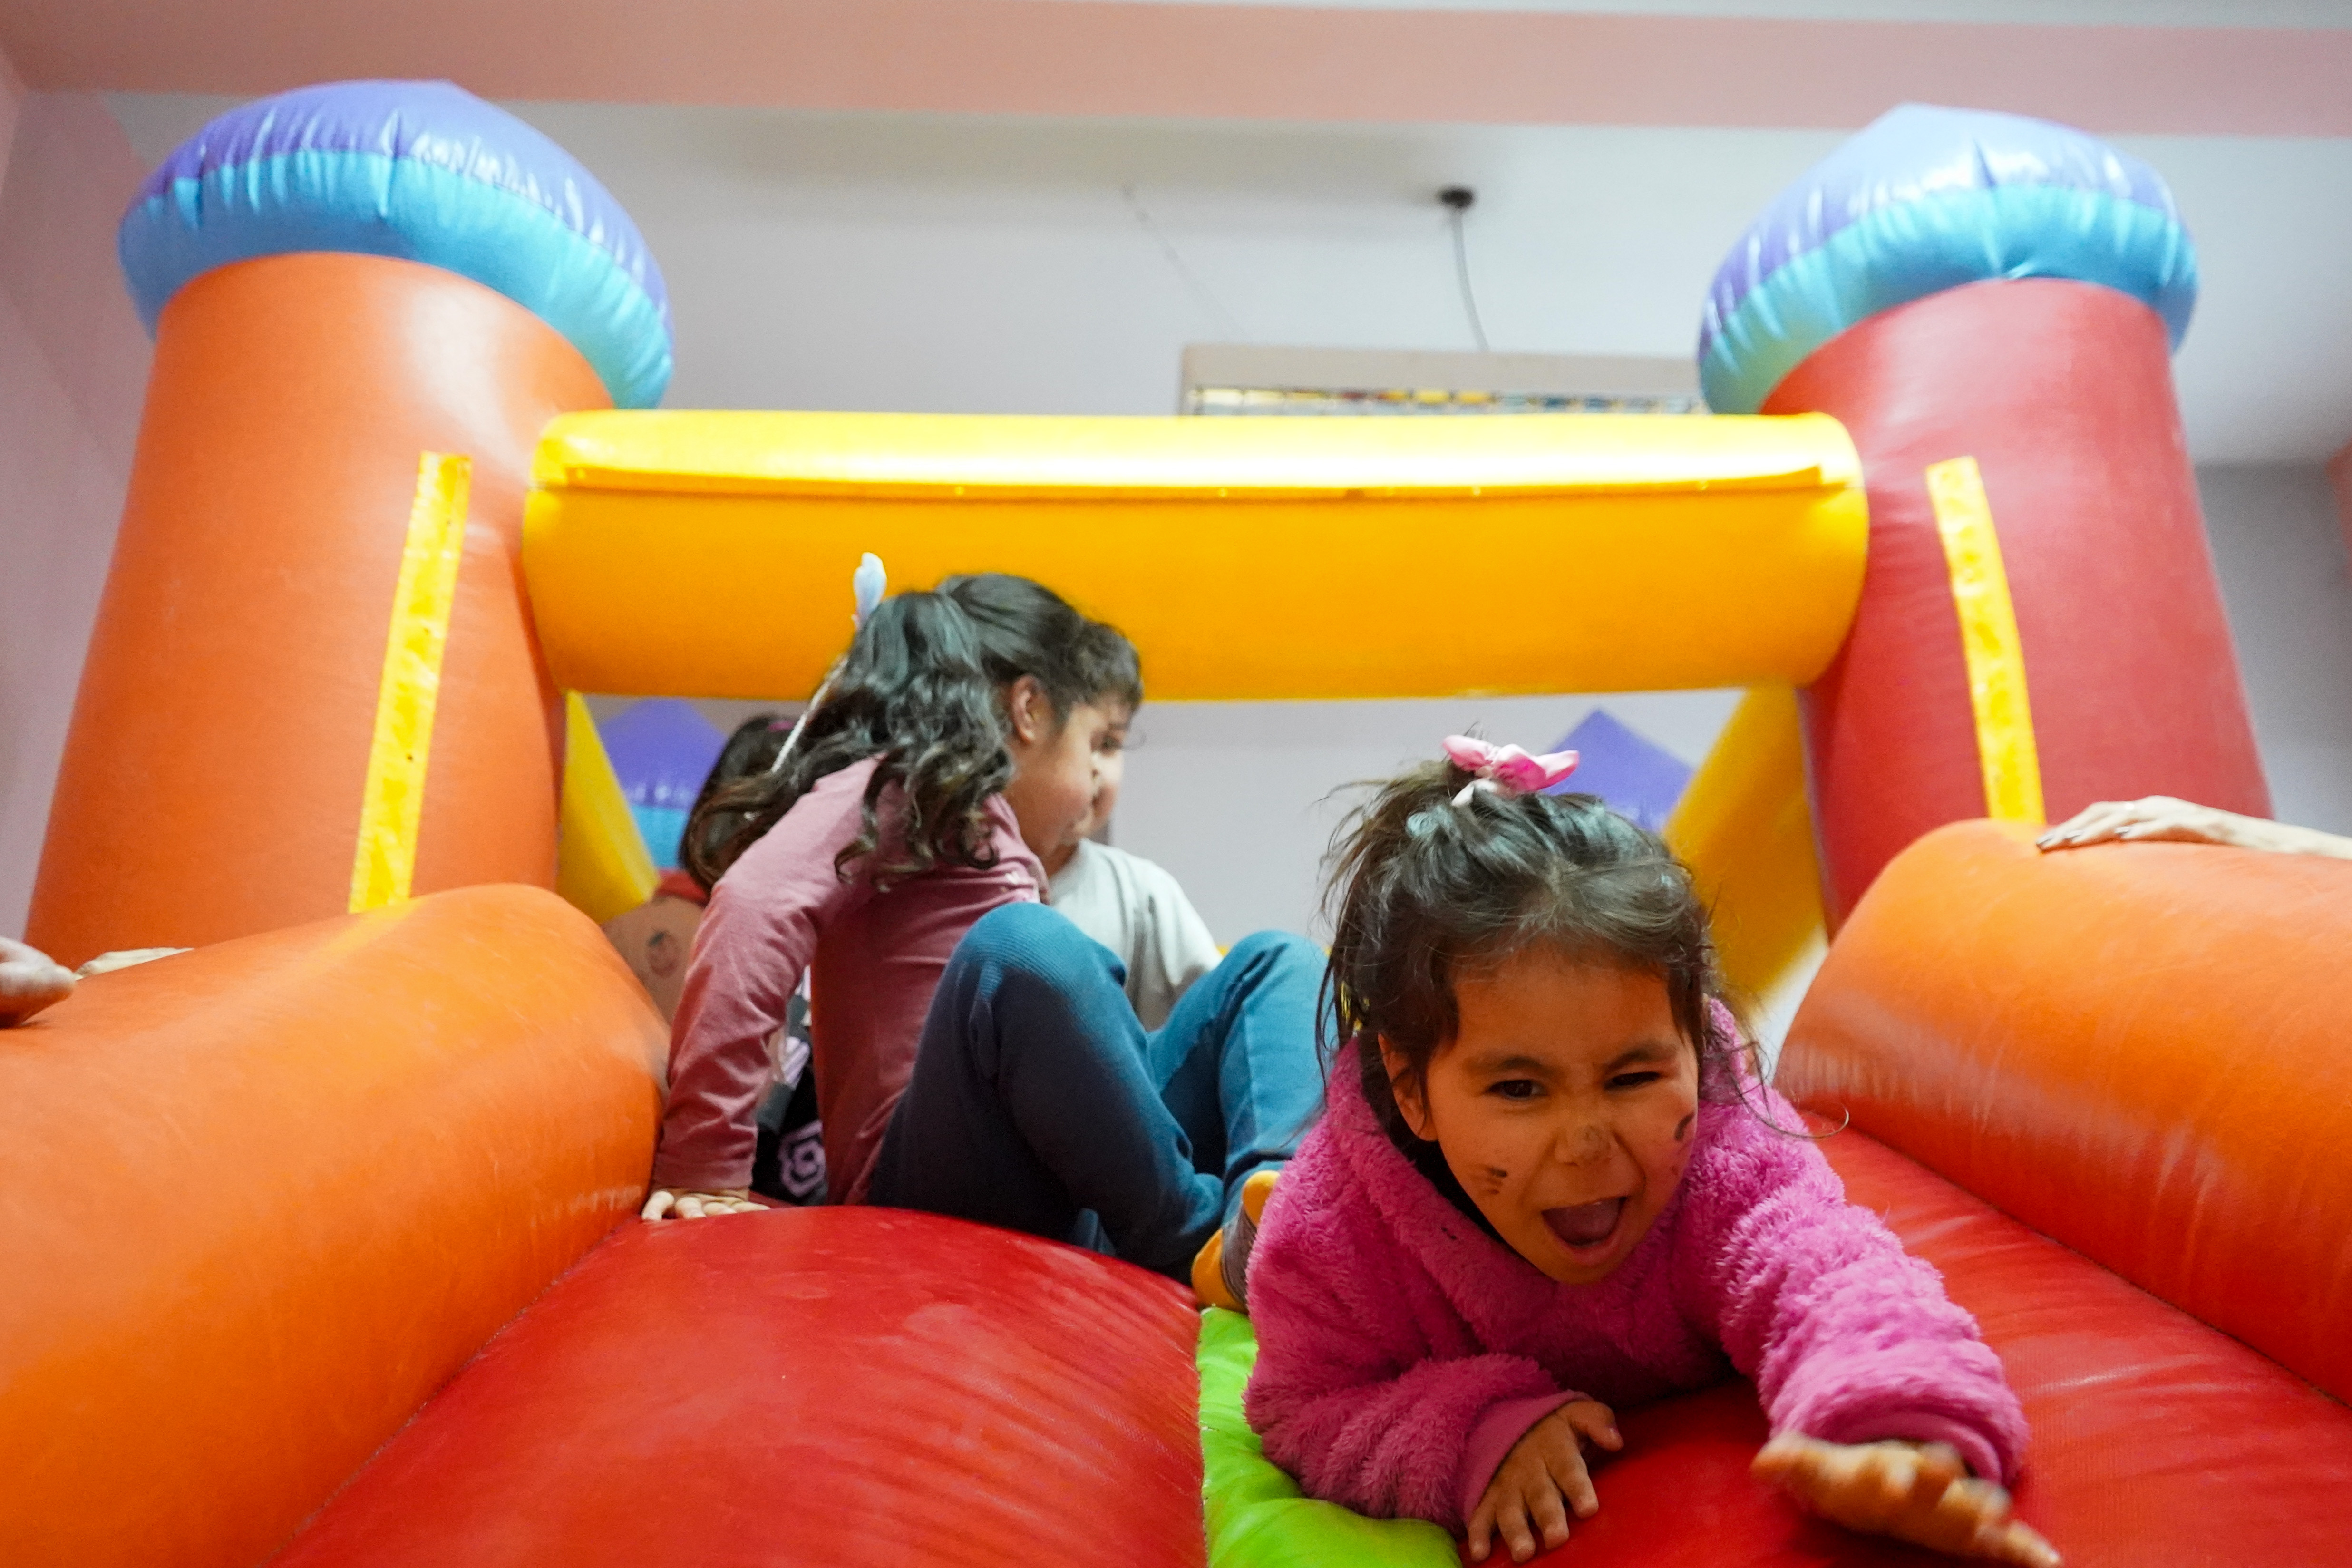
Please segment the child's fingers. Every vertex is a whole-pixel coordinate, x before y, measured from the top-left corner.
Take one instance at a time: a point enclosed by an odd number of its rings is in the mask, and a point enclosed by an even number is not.
[[[668,1194],[672,1198],[675,1216],[681,1219],[696,1219],[727,1215],[759,1212],[764,1206],[752,1200],[747,1190],[731,1189],[714,1191],[677,1190]]]
[[[1610,1407],[1592,1401],[1578,1401],[1562,1408],[1561,1418],[1581,1437],[1602,1448],[1613,1451],[1622,1449],[1622,1439]]]
[[[1964,1464],[1951,1449],[1937,1455],[1932,1448],[1920,1458],[1907,1506],[1889,1527],[1889,1532],[1948,1553],[1978,1556],[1977,1542],[1996,1532],[2009,1508],[2007,1493],[1995,1484],[1966,1476]]]
[[[1570,1454],[1557,1458],[1549,1467],[1550,1481],[1579,1518],[1590,1518],[1599,1511],[1599,1502],[1588,1470],[1580,1455]]]
[[[1515,1562],[1524,1563],[1534,1556],[1535,1542],[1523,1502],[1516,1497],[1505,1497],[1496,1510],[1496,1529]]]
[[[1923,1492],[1918,1460],[1909,1450],[1874,1445],[1848,1447],[1832,1467],[1832,1474],[1851,1457],[1851,1473],[1842,1482],[1845,1504],[1859,1527],[1882,1531],[1916,1509],[1932,1507],[1944,1489],[1942,1485]]]
[[[1943,1490],[1953,1483],[1969,1478],[1966,1462],[1956,1448],[1947,1443],[1923,1443],[1913,1452],[1922,1490],[1932,1485],[1934,1495],[1940,1497]]]
[[[1872,1446],[1841,1446],[1791,1434],[1772,1440],[1758,1456],[1751,1468],[1758,1477],[1781,1486],[1810,1510],[1850,1528],[1883,1532],[1902,1512],[1910,1497],[1916,1468],[1907,1452]]]
[[[1540,1532],[1542,1543],[1547,1550],[1559,1547],[1568,1541],[1570,1533],[1566,1506],[1560,1489],[1548,1486],[1538,1497],[1529,1511],[1531,1527]],[[1585,1517],[1589,1511],[1580,1507],[1579,1514]]]
[[[1931,1519],[1950,1510],[1966,1521],[1959,1541],[1971,1538],[1987,1505],[1987,1492],[1999,1499],[1997,1518],[2006,1513],[2006,1495],[2000,1488],[1969,1479],[1966,1465],[1955,1449],[1945,1444],[1927,1444],[1914,1452],[1885,1445],[1881,1450],[1906,1461],[1911,1474],[1904,1512],[1911,1517]]]
[[[1854,1488],[1862,1475],[1860,1451],[1792,1433],[1773,1438],[1759,1450],[1750,1467],[1757,1479],[1782,1487],[1816,1511],[1831,1512],[1831,1505]]]
[[[1980,1538],[1974,1554],[1995,1561],[2017,1564],[2023,1568],[2062,1568],[2062,1560],[2058,1552],[2036,1531],[2021,1521],[2009,1520],[1988,1538]]]
[[[1922,1519],[1920,1528],[1900,1531],[1908,1539],[1954,1555],[2019,1564],[2021,1568],[2059,1568],[2060,1556],[2036,1531],[2009,1517],[2011,1500],[2007,1491],[1990,1481],[1965,1477],[1952,1480],[1932,1511]]]
[[[2017,1564],[2021,1568],[2059,1568],[2060,1557],[2036,1531],[2009,1518],[2009,1493],[1992,1481],[1969,1477],[1958,1451],[1944,1444],[1911,1445],[1896,1442],[1843,1446],[1789,1434],[1770,1440],[1758,1454],[1751,1468],[1758,1479],[1782,1487],[1811,1510],[1849,1528],[1895,1536],[1948,1553]]]
[[[1473,1562],[1484,1562],[1491,1551],[1496,1496],[1491,1486],[1466,1523],[1465,1533]]]
[[[641,1211],[641,1218],[649,1221],[660,1220],[669,1213],[675,1203],[675,1194],[668,1190],[656,1189],[649,1195]]]
[[[1795,1434],[1785,1434],[1771,1439],[1759,1450],[1751,1463],[1751,1473],[1757,1479],[1781,1485],[1800,1463],[1811,1440]]]

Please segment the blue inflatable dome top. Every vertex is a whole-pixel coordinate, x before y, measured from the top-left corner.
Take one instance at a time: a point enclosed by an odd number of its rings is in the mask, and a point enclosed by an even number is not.
[[[1880,311],[1966,283],[2001,279],[2056,277],[2109,286],[2140,300],[2160,314],[2175,348],[2186,331],[2198,292],[2195,251],[2166,185],[2153,170],[2074,129],[2019,116],[1913,104],[1896,108],[1864,129],[1781,194],[1719,267],[1705,310],[1698,348],[1702,386],[1716,413],[1754,413],[1791,369],[1847,327]]]
[[[297,251],[352,252],[415,259],[457,272],[517,300],[564,335],[595,368],[617,406],[645,407],[657,403],[671,375],[672,333],[662,275],[631,220],[600,184],[550,138],[449,82],[356,81],[320,85],[258,100],[218,117],[174,152],[150,177],[121,221],[117,247],[133,300],[151,333],[164,305],[194,276],[234,261]]]

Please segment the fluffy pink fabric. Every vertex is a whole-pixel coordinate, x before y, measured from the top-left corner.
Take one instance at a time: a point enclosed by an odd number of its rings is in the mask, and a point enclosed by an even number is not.
[[[1556,1284],[1462,1214],[1394,1148],[1365,1103],[1351,1050],[1334,1068],[1328,1112],[1282,1176],[1251,1257],[1248,1299],[1260,1345],[1245,1407],[1268,1455],[1313,1495],[1373,1516],[1422,1518],[1459,1531],[1504,1455],[1535,1420],[1571,1396],[1592,1397],[1620,1410],[1741,1374],[1754,1381],[1773,1429],[1843,1442],[1895,1438],[1952,1442],[1978,1474],[2011,1479],[2026,1440],[2022,1413],[1970,1316],[1948,1300],[1934,1268],[1910,1257],[1876,1217],[1845,1201],[1841,1184],[1811,1142],[1774,1131],[1744,1105],[1703,1104],[1687,1174],[1648,1235],[1615,1273],[1592,1286]],[[1782,1127],[1801,1125],[1780,1096],[1750,1082],[1748,1099]]]

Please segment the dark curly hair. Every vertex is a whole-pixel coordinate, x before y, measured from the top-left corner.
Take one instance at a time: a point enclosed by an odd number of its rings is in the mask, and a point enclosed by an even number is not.
[[[1327,1016],[1337,1020],[1329,1049],[1357,1040],[1364,1096],[1393,1140],[1408,1149],[1413,1141],[1395,1104],[1380,1043],[1402,1058],[1415,1076],[1459,1030],[1454,976],[1539,943],[1603,963],[1633,966],[1661,977],[1677,1029],[1698,1053],[1702,1089],[1715,1099],[1739,1099],[1735,1058],[1747,1047],[1711,1027],[1709,1003],[1722,994],[1705,910],[1687,870],[1658,838],[1587,794],[1507,795],[1483,788],[1454,803],[1474,775],[1450,763],[1428,763],[1386,784],[1340,826],[1326,865],[1335,930],[1324,984]]]
[[[782,765],[707,789],[689,816],[681,847],[688,871],[709,889],[821,778],[872,756],[878,763],[864,792],[862,832],[837,858],[836,869],[845,879],[858,861],[881,887],[947,864],[982,868],[995,863],[986,804],[1013,776],[1003,699],[1023,676],[1035,679],[1060,721],[1076,705],[1110,700],[1134,709],[1143,700],[1139,660],[1131,643],[1112,626],[1088,619],[1042,584],[1016,575],[986,574],[950,577],[932,591],[894,595],[869,616]],[[904,813],[886,858],[877,803],[893,784],[903,789]]]
[[[694,825],[693,842],[701,847],[699,857],[681,835],[680,861],[692,876],[698,859],[707,863],[746,818],[742,809],[718,809],[714,798],[727,786],[770,773],[790,733],[791,720],[775,712],[761,712],[745,719],[730,735],[699,789],[688,819]],[[706,894],[710,884],[702,882]]]

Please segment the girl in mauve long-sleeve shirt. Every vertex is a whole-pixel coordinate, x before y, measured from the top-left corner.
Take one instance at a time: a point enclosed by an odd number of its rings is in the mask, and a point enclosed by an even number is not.
[[[772,771],[720,789],[697,806],[681,843],[692,870],[713,887],[673,1020],[668,1097],[646,1219],[746,1212],[759,1100],[772,1074],[766,1048],[805,972],[811,974],[813,1057],[833,1200],[923,1209],[1092,1246],[1181,1278],[1226,1223],[1239,1224],[1242,1184],[1287,1159],[1320,1091],[1314,1047],[1318,956],[1302,939],[1266,933],[1246,939],[1150,1033],[1135,1017],[1116,957],[1041,903],[1048,884],[1040,859],[1084,824],[1142,692],[1137,655],[1126,638],[1026,578],[978,574],[881,601],[862,619],[848,653]]]
[[[1735,1371],[1755,1382],[1774,1431],[1755,1468],[1826,1518],[1952,1552],[2050,1568],[2058,1557],[2007,1509],[2026,1430],[1998,1361],[1931,1269],[1853,1205],[1788,1104],[1759,1082],[1716,986],[1704,913],[1685,871],[1656,839],[1588,795],[1539,794],[1574,763],[1454,737],[1447,763],[1393,780],[1360,816],[1337,857],[1338,917],[1328,971],[1344,1046],[1330,1079],[1328,1110],[1265,1206],[1248,1277],[1259,1351],[1246,1410],[1268,1453],[1312,1495],[1373,1515],[1421,1517],[1465,1534],[1475,1561],[1501,1541],[1521,1563],[1599,1510],[1585,1456],[1622,1447],[1612,1409],[1708,1385]]]

